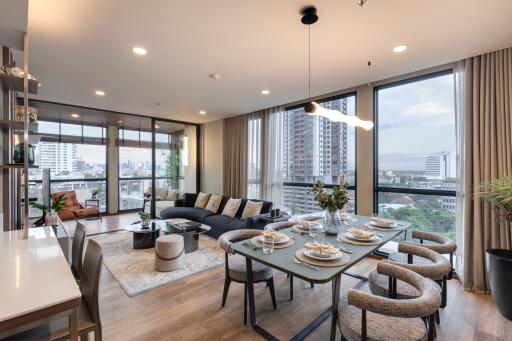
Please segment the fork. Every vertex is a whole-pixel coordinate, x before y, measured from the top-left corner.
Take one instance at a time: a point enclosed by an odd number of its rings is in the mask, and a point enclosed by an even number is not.
[[[302,261],[298,260],[300,259],[294,258],[293,259],[296,264],[301,264],[309,267],[315,270],[320,270],[319,268]]]

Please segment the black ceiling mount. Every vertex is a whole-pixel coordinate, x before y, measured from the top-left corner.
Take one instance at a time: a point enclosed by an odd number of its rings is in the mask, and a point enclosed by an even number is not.
[[[301,17],[301,22],[306,25],[311,25],[317,22],[318,20],[317,9],[313,6],[309,6],[304,8],[301,10],[302,19]]]

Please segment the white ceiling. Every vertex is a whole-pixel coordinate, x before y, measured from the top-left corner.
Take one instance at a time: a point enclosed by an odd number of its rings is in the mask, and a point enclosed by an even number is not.
[[[319,0],[311,1],[277,0],[190,0],[184,1],[156,0],[29,0],[30,71],[43,82],[39,98],[60,102],[195,122],[204,122],[304,99],[307,94],[307,28],[300,23],[299,9],[312,3],[318,8],[319,22],[312,27],[312,95],[319,95],[368,82],[367,59],[373,60],[372,81],[446,63],[490,51],[512,46],[512,0],[369,0],[365,8],[358,7],[353,0]],[[135,56],[130,50],[135,45],[144,46],[149,51],[145,57]],[[409,49],[405,53],[395,54],[390,50],[398,44],[409,44]],[[94,95],[94,89],[104,89],[108,95],[100,99]],[[222,78],[214,81],[207,76],[218,72]],[[266,97],[260,94],[261,89],[269,89],[272,93]],[[202,108],[208,112],[204,117],[197,114]]]

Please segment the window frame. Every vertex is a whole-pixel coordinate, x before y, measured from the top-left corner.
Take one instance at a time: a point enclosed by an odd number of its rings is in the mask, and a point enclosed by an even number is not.
[[[355,166],[354,173],[354,185],[347,186],[347,191],[354,191],[354,209],[356,215],[357,213],[357,185],[358,181],[357,170],[358,158],[357,145],[358,135],[359,133],[357,127],[355,130],[354,152],[355,158],[354,162]],[[354,95],[355,101],[354,100],[355,107],[355,116],[357,116],[357,101],[358,95],[356,90],[352,91],[341,94],[315,99],[314,101],[319,104],[331,101],[350,97]],[[285,182],[283,180],[283,186],[295,187],[312,188],[314,183]],[[305,101],[300,104],[297,104],[290,106],[284,108],[284,112],[291,110],[297,109],[302,107],[309,101]],[[325,184],[324,188],[333,188],[336,184]]]

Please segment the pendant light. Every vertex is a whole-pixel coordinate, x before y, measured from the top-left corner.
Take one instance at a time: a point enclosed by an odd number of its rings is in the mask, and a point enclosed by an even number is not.
[[[356,116],[350,116],[338,110],[332,110],[324,108],[317,103],[311,100],[311,40],[310,31],[311,25],[318,21],[317,9],[313,6],[309,6],[302,9],[301,14],[302,16],[301,21],[303,24],[308,26],[308,97],[310,101],[305,104],[304,107],[305,112],[312,116],[321,116],[326,118],[333,122],[338,122],[345,123],[351,126],[363,128],[365,130],[370,130],[374,127],[373,122],[362,120]]]

